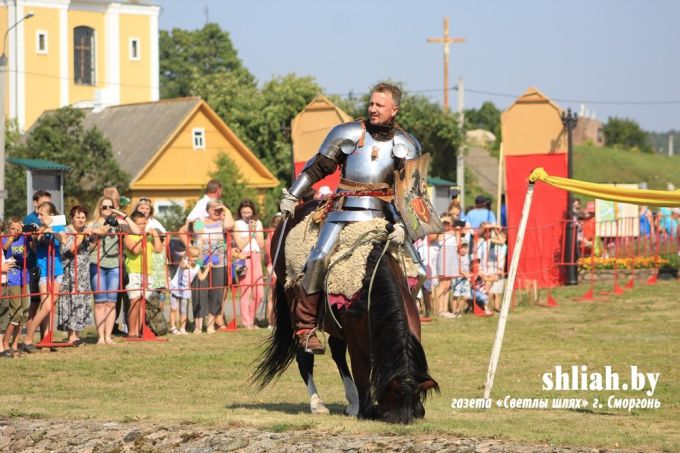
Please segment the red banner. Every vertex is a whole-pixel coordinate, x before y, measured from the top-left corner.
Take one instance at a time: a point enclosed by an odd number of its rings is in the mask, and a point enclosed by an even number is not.
[[[523,245],[522,253],[517,272],[516,287],[520,288],[529,287],[535,279],[539,287],[553,287],[561,284],[561,278],[559,266],[563,244],[562,230],[567,208],[567,192],[539,182],[535,187],[534,196]],[[567,177],[567,154],[538,154],[540,155],[505,156],[506,174],[506,197],[509,235],[509,256],[512,256],[514,246],[528,184],[528,176],[535,167],[543,167],[551,175]]]

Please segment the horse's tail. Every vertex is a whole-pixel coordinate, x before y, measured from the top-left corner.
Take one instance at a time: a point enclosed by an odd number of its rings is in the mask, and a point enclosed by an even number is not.
[[[383,420],[396,423],[410,423],[416,417],[422,417],[424,413],[423,403],[430,390],[440,391],[438,385],[429,374],[425,353],[420,341],[409,328],[405,303],[412,303],[406,280],[398,265],[388,253],[380,260],[383,248],[377,245],[369,256],[364,284],[366,301],[368,297],[368,290],[374,269],[375,273],[370,300],[370,319],[371,351],[373,358],[371,376],[371,385],[373,397],[379,404],[378,409]],[[381,400],[388,404],[380,404]]]
[[[277,378],[286,370],[294,358],[296,353],[296,345],[294,341],[293,329],[291,320],[289,307],[285,292],[282,284],[277,280],[275,287],[274,303],[275,317],[276,321],[271,335],[263,341],[265,348],[258,358],[259,363],[251,377],[251,382],[257,383],[260,390]]]

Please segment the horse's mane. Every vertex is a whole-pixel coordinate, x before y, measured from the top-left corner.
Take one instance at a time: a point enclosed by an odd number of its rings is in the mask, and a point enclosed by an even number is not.
[[[405,305],[413,301],[404,301],[404,297],[411,297],[405,279],[398,264],[389,254],[385,254],[380,261],[376,272],[370,297],[370,339],[372,346],[371,384],[373,401],[380,401],[389,389],[398,396],[391,408],[381,416],[388,421],[400,423],[409,423],[414,417],[414,409],[426,395],[426,391],[420,388],[422,383],[430,380],[433,384],[432,388],[438,391],[438,386],[428,374],[428,366],[425,353],[419,340],[409,329]],[[350,311],[357,315],[365,314],[368,309],[369,296],[368,291],[373,273],[382,253],[382,246],[378,245],[372,250],[367,262],[367,271],[360,300],[351,307]]]

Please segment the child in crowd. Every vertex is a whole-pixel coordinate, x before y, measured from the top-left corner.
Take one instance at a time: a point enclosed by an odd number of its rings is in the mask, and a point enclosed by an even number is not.
[[[430,318],[433,312],[433,307],[432,296],[433,288],[437,286],[438,282],[437,277],[437,258],[440,250],[440,246],[438,238],[438,234],[431,234],[423,238],[416,241],[416,247],[426,274],[426,278],[421,288],[423,307],[421,307],[425,319]]]
[[[135,338],[139,337],[141,330],[140,321],[141,299],[149,297],[150,283],[149,278],[153,270],[153,252],[160,253],[162,250],[162,243],[158,232],[154,229],[147,236],[143,235],[129,234],[124,238],[125,254],[125,265],[129,278],[129,282],[126,287],[130,302],[128,313],[128,337]],[[135,211],[129,216],[141,232],[146,232],[147,217],[139,211]]]
[[[9,307],[8,323],[2,343],[3,355],[10,358],[18,348],[21,326],[26,324],[30,301],[28,282],[28,273],[26,263],[28,241],[22,233],[23,224],[21,217],[15,216],[9,219],[8,230],[8,235],[2,239],[3,259],[12,267],[6,271],[7,281],[7,292]]]
[[[470,280],[471,276],[470,265],[469,244],[467,239],[463,237],[459,248],[460,264],[460,276],[455,278],[452,289],[454,301],[453,302],[453,317],[460,317],[467,306],[467,301],[471,298]]]
[[[201,256],[201,252],[199,247],[195,246],[190,246],[188,250],[188,254],[181,260],[177,270],[170,282],[171,297],[170,316],[169,320],[171,332],[176,335],[182,334],[186,335],[187,310],[189,300],[191,300],[191,285],[197,276],[200,281],[205,280],[210,270],[211,264],[210,260],[202,271],[199,263]],[[177,327],[177,318],[178,310],[180,315],[179,324],[179,330]]]
[[[505,284],[505,269],[507,253],[507,234],[504,230],[499,230],[492,242],[489,253],[489,268],[490,274],[493,274],[493,279],[489,290],[489,294],[492,300],[491,304],[494,311],[499,312],[500,308],[501,300]]]
[[[492,256],[494,241],[493,237],[495,230],[495,226],[488,222],[483,222],[479,225],[477,243],[475,250],[474,258],[475,268],[472,270],[475,275],[474,281],[471,281],[471,294],[473,302],[476,302],[479,307],[483,309],[486,315],[494,314],[488,309],[489,298],[489,294],[492,283],[498,279],[495,260]]]
[[[480,275],[475,280],[471,288],[471,295],[473,303],[475,303],[484,310],[484,314],[488,316],[493,315],[493,311],[489,310],[488,303],[489,305],[489,295],[488,295],[490,286],[489,282],[485,280],[485,278]]]

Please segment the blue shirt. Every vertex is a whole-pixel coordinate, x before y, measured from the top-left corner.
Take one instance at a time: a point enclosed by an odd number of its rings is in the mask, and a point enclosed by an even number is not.
[[[472,228],[477,228],[484,222],[496,224],[496,219],[494,214],[489,210],[485,208],[476,208],[469,211],[466,215],[466,220]]]
[[[20,236],[14,240],[11,245],[4,253],[5,260],[14,257],[16,265],[15,268],[11,269],[7,272],[7,280],[8,286],[24,286],[28,281],[28,275],[27,271],[24,267],[24,254],[26,249],[25,247],[27,243],[25,236]],[[3,248],[10,238],[6,237],[2,241]]]
[[[47,277],[48,279],[62,275],[63,275],[63,269],[60,246],[60,241],[52,234],[43,234],[43,240],[38,243],[36,255],[37,257],[37,266],[40,270],[40,277]],[[65,232],[65,226],[61,225],[53,227],[53,232]]]

